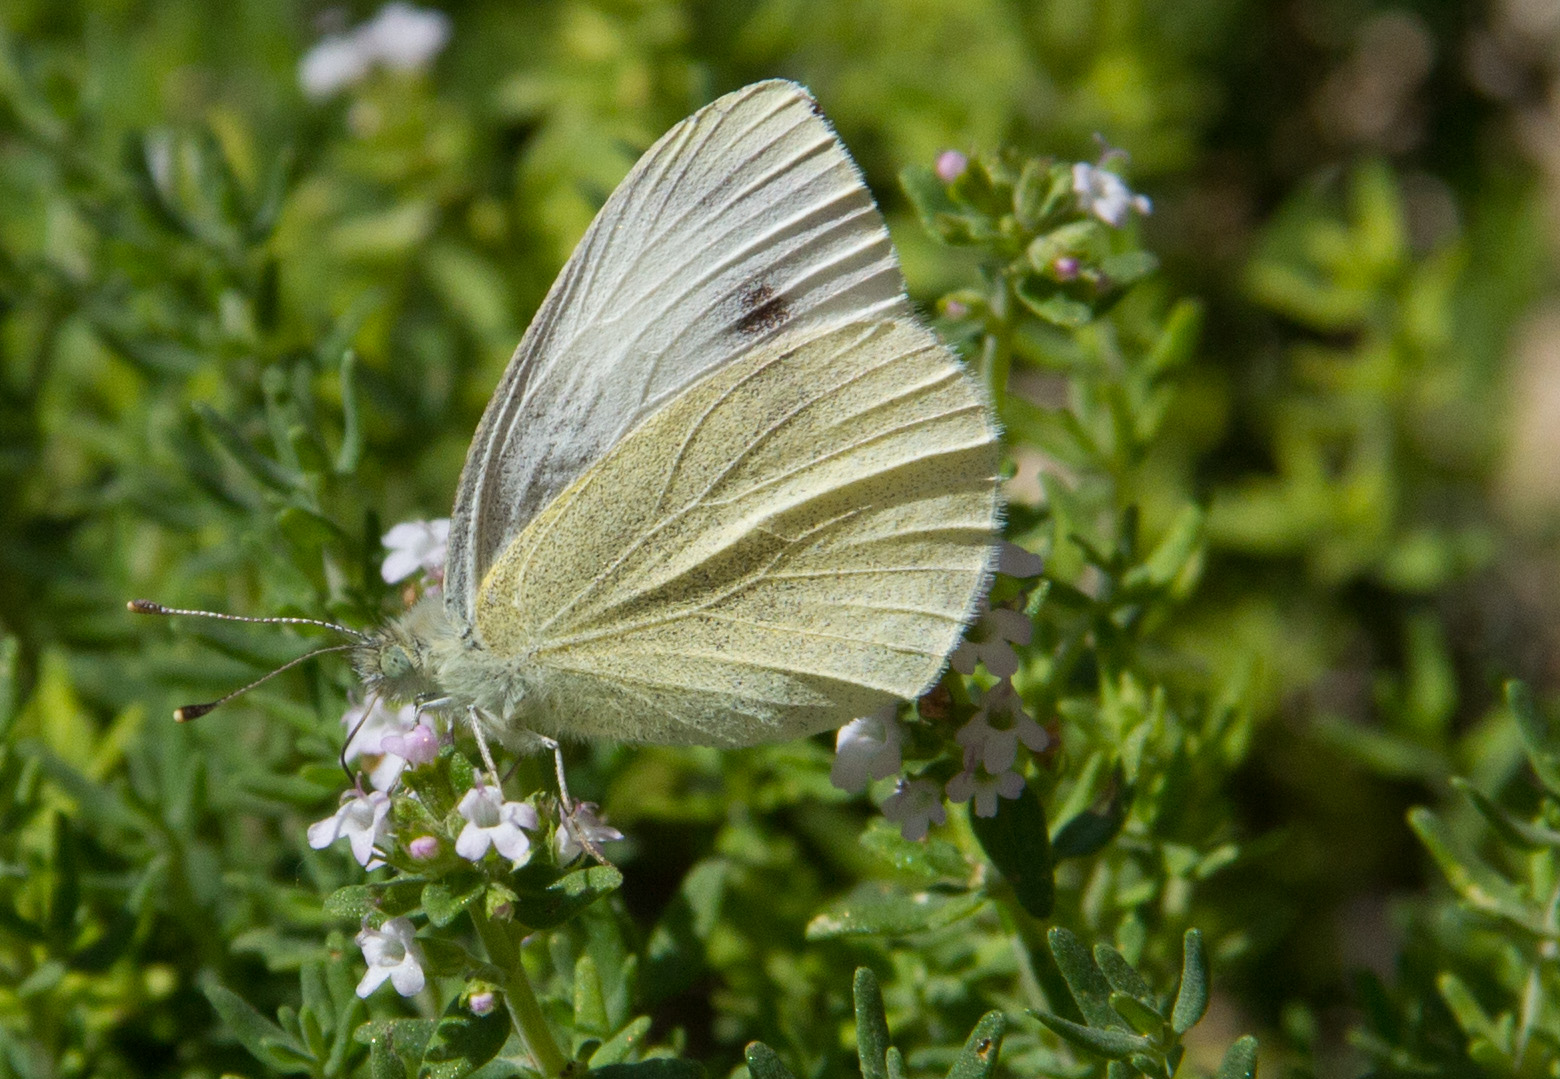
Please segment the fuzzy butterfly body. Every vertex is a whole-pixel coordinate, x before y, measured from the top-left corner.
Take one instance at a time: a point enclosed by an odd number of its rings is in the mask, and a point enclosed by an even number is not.
[[[475,436],[456,497],[444,594],[427,598],[360,648],[356,665],[370,688],[398,698],[439,698],[512,746],[537,736],[740,746],[834,728],[891,700],[918,696],[941,672],[988,580],[999,517],[996,439],[979,388],[910,308],[885,226],[857,170],[805,90],[776,80],[728,94],[673,128],[647,152],[603,208],[548,295],[504,375]]]

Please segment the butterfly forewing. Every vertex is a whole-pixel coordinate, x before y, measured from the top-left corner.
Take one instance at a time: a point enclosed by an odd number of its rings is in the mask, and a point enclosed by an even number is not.
[[[536,514],[639,423],[692,383],[770,340],[864,319],[909,315],[901,276],[882,220],[857,170],[808,93],[794,84],[772,80],[729,94],[675,126],[645,154],[603,208],[554,285],[518,348],[481,422],[464,468],[452,518],[446,598],[458,626],[473,622],[478,585],[488,567]]]
[[[531,522],[500,556],[483,582],[475,627],[486,646],[527,666],[536,682],[522,722],[541,731],[632,740],[745,744],[832,728],[895,697],[914,697],[938,675],[969,614],[988,568],[997,515],[997,447],[978,389],[931,332],[911,322],[881,321],[775,338],[692,385],[628,435]]]

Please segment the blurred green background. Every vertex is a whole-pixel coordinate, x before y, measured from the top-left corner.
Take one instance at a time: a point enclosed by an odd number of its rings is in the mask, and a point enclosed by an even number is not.
[[[951,147],[1095,160],[1098,136],[1131,154],[1125,174],[1156,203],[1142,241],[1163,260],[1155,295],[1199,298],[1205,329],[1143,486],[1145,513],[1188,497],[1210,510],[1201,588],[1164,633],[1183,660],[1220,673],[1250,665],[1254,739],[1223,788],[1231,828],[1258,852],[1200,897],[1202,917],[1227,933],[1220,963],[1220,1032],[1257,1031],[1295,1073],[1356,1073],[1364,972],[1425,997],[1437,938],[1412,926],[1440,885],[1403,812],[1446,797],[1453,770],[1525,799],[1516,737],[1496,707],[1502,678],[1525,677],[1547,699],[1560,682],[1560,301],[1554,269],[1560,206],[1560,6],[1546,0],[1177,0],[833,0],[451,3],[448,46],[404,72],[377,67],[331,94],[305,94],[299,64],[318,41],[373,17],[372,5],[179,0],[8,0],[0,9],[0,630],[15,640],[0,794],[0,1074],[206,1074],[258,1068],[218,1027],[196,983],[213,970],[267,1013],[297,994],[295,970],[327,937],[317,898],[356,868],[302,848],[301,825],[327,812],[345,670],[326,664],[188,729],[164,720],[171,706],[216,695],[299,650],[283,636],[131,622],[122,605],[132,595],[235,612],[373,618],[384,608],[376,538],[396,520],[446,515],[470,431],[528,319],[600,202],[646,146],[673,122],[730,88],[780,75],[811,87],[888,213],[914,298],[925,303],[974,279],[974,261],[924,235],[895,177]],[[835,831],[847,817],[826,789],[826,739],[766,755],[582,753],[579,785],[639,839],[623,901],[646,935],[687,890],[685,873],[720,844],[777,844],[728,905],[728,958],[657,989],[656,1028],[718,1068],[733,1066],[742,1040],[807,1024],[739,975],[740,936],[803,922],[859,868]],[[808,985],[850,965],[845,954],[778,944],[764,958],[766,985]],[[1039,502],[1044,456],[1019,452],[1014,501]],[[1013,392],[1056,403],[1055,376],[1019,368]],[[256,439],[273,453],[241,468]],[[744,813],[768,823],[732,832]]]

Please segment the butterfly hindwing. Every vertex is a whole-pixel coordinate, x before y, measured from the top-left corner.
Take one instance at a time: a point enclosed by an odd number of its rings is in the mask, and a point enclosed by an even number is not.
[[[642,423],[557,497],[504,550],[482,582],[475,626],[486,647],[532,671],[524,724],[545,733],[642,741],[747,744],[826,730],[895,698],[914,697],[936,678],[963,628],[988,569],[998,513],[996,444],[979,389],[930,331],[910,321],[888,320],[774,338],[695,383]]]

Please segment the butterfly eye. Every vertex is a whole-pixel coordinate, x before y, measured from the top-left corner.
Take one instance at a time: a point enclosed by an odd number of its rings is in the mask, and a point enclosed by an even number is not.
[[[410,658],[402,647],[398,645],[389,645],[381,654],[380,665],[381,671],[386,678],[394,680],[402,678],[411,673],[412,669],[412,663]]]

